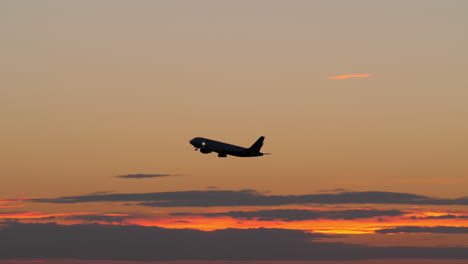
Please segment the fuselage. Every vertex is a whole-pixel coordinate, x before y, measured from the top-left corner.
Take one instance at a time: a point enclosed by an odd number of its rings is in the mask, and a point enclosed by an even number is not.
[[[200,152],[207,154],[213,152],[217,152],[219,157],[225,157],[229,155],[240,157],[250,157],[263,156],[264,154],[259,151],[254,150],[250,148],[246,148],[230,144],[209,139],[201,137],[197,137],[190,140],[190,144],[194,146],[196,149],[200,149]]]

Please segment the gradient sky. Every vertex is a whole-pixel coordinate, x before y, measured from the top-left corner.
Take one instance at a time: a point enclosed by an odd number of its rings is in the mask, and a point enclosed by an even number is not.
[[[56,223],[74,229],[86,224],[158,226],[164,228],[194,228],[208,233],[227,228],[260,228],[297,229],[324,235],[318,241],[372,247],[429,247],[451,249],[468,248],[468,211],[467,207],[468,167],[468,32],[467,1],[406,0],[240,1],[109,1],[4,1],[0,2],[0,91],[1,149],[0,216],[8,232],[45,228],[44,223]],[[199,136],[248,147],[260,136],[266,136],[263,151],[273,155],[256,158],[219,157],[195,152],[188,141]],[[51,253],[40,261],[52,262],[49,258],[81,258],[75,255],[55,255]],[[36,258],[19,253],[1,259]],[[388,257],[383,254],[373,257],[385,262]],[[108,261],[124,259],[106,255]],[[420,263],[415,260],[400,260],[404,263]],[[318,195],[329,195],[324,201]],[[171,205],[153,204],[164,201]]]

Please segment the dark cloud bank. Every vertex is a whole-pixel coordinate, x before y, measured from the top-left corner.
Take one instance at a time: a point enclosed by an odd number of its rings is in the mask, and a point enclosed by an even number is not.
[[[225,206],[273,206],[293,204],[361,204],[365,203],[380,204],[406,204],[429,205],[468,205],[468,197],[464,197],[455,199],[449,199],[435,198],[407,193],[385,192],[369,191],[371,192],[345,192],[329,194],[285,195],[265,195],[253,190],[230,191],[228,190],[207,190],[203,191],[190,191],[168,192],[145,193],[111,194],[72,196],[46,199],[41,199],[29,200],[34,202],[51,203],[72,203],[95,202],[139,202],[139,205],[155,207],[202,207]]]
[[[409,219],[417,220],[430,219],[468,219],[468,216],[463,215],[459,215],[447,214],[448,215],[432,216],[419,217],[415,216],[409,217]]]
[[[330,211],[295,209],[276,209],[274,210],[246,211],[236,211],[212,213],[174,213],[171,215],[177,215],[181,216],[190,215],[196,215],[208,217],[229,216],[237,219],[246,220],[255,219],[261,221],[273,221],[277,220],[286,221],[298,221],[320,219],[324,219],[339,220],[337,219],[349,220],[361,218],[367,218],[387,216],[399,216],[404,214],[405,212],[398,210],[360,210],[362,209],[354,210]]]
[[[401,227],[391,228],[378,230],[375,232],[384,234],[403,233],[434,233],[457,234],[468,234],[468,227],[443,226],[430,227],[418,226],[399,226]]]
[[[0,258],[4,259],[21,258],[74,258],[78,259],[113,260],[165,261],[172,260],[348,260],[371,259],[423,258],[434,259],[468,259],[468,248],[456,247],[371,247],[339,243],[330,243],[320,242],[315,239],[327,236],[322,234],[307,233],[297,230],[275,229],[230,229],[211,231],[203,231],[188,229],[168,229],[156,227],[103,225],[93,224],[71,225],[10,223],[0,229]]]
[[[75,216],[71,216],[65,217],[65,219],[76,220],[80,220],[86,222],[97,222],[116,223],[121,223],[127,219],[136,218],[135,216],[121,215],[123,216],[115,215],[73,215]]]

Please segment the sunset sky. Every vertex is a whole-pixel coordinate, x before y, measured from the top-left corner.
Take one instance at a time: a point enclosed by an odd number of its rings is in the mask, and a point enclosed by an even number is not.
[[[87,1],[55,0],[32,1],[0,0],[0,178],[0,263],[65,263],[132,264],[144,261],[179,264],[224,263],[247,264],[317,264],[327,260],[329,264],[442,264],[462,264],[468,259],[468,0],[360,0],[228,1],[206,0],[129,1],[113,0]],[[260,136],[266,136],[262,151],[273,155],[251,158],[219,158],[214,154],[200,154],[188,142],[198,136],[248,147]]]

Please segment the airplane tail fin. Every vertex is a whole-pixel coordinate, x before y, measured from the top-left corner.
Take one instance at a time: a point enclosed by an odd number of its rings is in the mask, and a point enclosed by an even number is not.
[[[260,152],[261,146],[262,148],[263,142],[265,137],[263,136],[262,136],[248,149],[251,151],[256,152]]]

